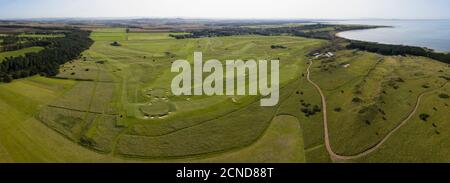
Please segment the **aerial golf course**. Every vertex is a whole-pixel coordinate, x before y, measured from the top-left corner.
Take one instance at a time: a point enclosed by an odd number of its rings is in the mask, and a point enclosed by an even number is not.
[[[385,56],[374,53],[347,49],[334,52],[332,57],[315,57],[306,55],[330,43],[326,40],[289,36],[260,36],[254,35],[181,39],[176,39],[168,35],[176,33],[145,33],[129,32],[121,28],[95,29],[91,34],[94,44],[77,59],[60,66],[58,75],[51,77],[35,76],[0,84],[0,162],[332,162],[450,162],[450,133],[450,104],[449,65],[425,57],[409,56]],[[214,59],[224,61],[229,59],[280,60],[280,103],[272,107],[260,107],[260,96],[174,96],[171,92],[171,82],[176,73],[171,73],[172,62],[181,59],[191,61],[196,51],[203,52],[203,60]],[[281,45],[283,49],[274,49],[273,45]]]

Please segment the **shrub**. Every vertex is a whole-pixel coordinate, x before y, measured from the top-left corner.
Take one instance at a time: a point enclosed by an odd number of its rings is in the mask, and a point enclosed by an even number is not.
[[[429,114],[423,113],[421,114],[419,115],[421,116],[419,116],[421,120],[426,121],[427,121],[430,116]]]
[[[448,99],[449,97],[449,95],[442,93],[438,95],[440,96],[439,97],[443,99]]]
[[[335,108],[334,111],[337,112],[341,112],[342,110],[342,108],[338,107],[339,108]]]
[[[12,82],[13,80],[12,76],[10,75],[5,75],[3,78],[3,82],[8,83]]]

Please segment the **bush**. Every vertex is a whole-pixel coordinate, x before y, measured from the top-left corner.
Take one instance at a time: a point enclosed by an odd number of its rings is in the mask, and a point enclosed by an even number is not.
[[[111,42],[111,46],[121,46],[121,44],[116,41],[112,43]]]
[[[419,114],[421,115],[419,116],[421,120],[426,121],[427,121],[430,116],[429,114],[421,113],[423,114]]]
[[[287,47],[280,45],[271,45],[271,49],[286,49]]]
[[[449,97],[449,95],[442,93],[438,95],[440,96],[439,97],[443,99],[448,99]]]
[[[362,99],[357,97],[356,97],[352,99],[353,104],[354,103],[358,103],[362,102]]]
[[[338,107],[339,108],[335,108],[334,111],[337,112],[341,112],[342,110],[342,108]]]
[[[431,87],[427,85],[422,85],[422,89],[423,88],[427,89]]]

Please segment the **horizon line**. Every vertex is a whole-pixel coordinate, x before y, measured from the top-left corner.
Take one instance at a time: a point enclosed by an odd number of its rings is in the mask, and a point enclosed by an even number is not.
[[[0,16],[0,21],[18,21],[23,20],[21,21],[31,20],[29,21],[43,20],[47,19],[48,20],[69,19],[88,20],[125,20],[148,19],[171,19],[192,20],[291,20],[289,21],[298,20],[306,21],[317,20],[374,20],[450,20],[450,18],[372,18],[331,18],[266,18],[248,17],[246,18],[242,17],[240,18],[212,17],[162,17],[140,16],[127,16],[123,17],[40,17],[18,18],[1,18]]]

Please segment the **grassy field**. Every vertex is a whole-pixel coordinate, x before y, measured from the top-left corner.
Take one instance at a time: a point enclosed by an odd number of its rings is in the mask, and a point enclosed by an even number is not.
[[[73,87],[75,82],[68,80],[58,80],[39,77],[26,78],[28,79],[17,80],[9,84],[0,84],[0,114],[4,117],[0,122],[0,162],[116,162],[123,161],[109,156],[101,155],[80,146],[70,141],[52,129],[40,122],[35,117],[39,110],[43,108],[50,101],[56,100],[60,96],[66,91]]]
[[[299,163],[306,162],[303,141],[303,131],[298,120],[294,116],[278,116],[274,118],[269,127],[264,134],[258,141],[251,145],[242,149],[205,159],[199,160],[201,162],[211,162],[234,163],[238,162],[242,163]],[[278,150],[282,149],[282,151]]]
[[[449,137],[449,109],[450,100],[439,97],[440,94],[450,92],[450,87],[448,84],[444,87],[436,90],[426,95],[423,99],[423,103],[419,109],[420,112],[414,115],[413,119],[388,141],[385,146],[371,156],[360,160],[362,162],[433,162],[449,162],[450,158],[448,155],[450,151],[449,145],[447,140]],[[420,114],[428,114],[431,116],[425,121],[420,119]],[[394,149],[402,149],[402,151],[398,151]],[[394,154],[395,156],[387,155],[389,154]],[[415,138],[411,138],[412,135]]]
[[[0,52],[0,62],[4,60],[5,58],[12,57],[23,56],[27,53],[30,53],[42,51],[45,48],[41,47],[30,47],[28,48],[20,49],[20,50],[4,52]]]
[[[331,162],[324,145],[321,98],[313,86],[307,82],[305,74],[309,58],[306,54],[324,45],[328,41],[285,36],[239,36],[177,40],[169,37],[169,33],[126,33],[124,29],[98,29],[91,34],[96,43],[79,58],[60,67],[60,73],[54,78],[35,77],[18,80],[8,84],[0,84],[0,107],[5,119],[0,121],[0,162],[114,162],[133,161],[156,162]],[[374,145],[395,127],[412,109],[418,96],[424,92],[432,92],[425,96],[415,117],[376,152],[354,162],[429,162],[448,161],[450,157],[447,151],[448,122],[449,86],[442,87],[450,76],[450,66],[422,57],[385,56],[351,50],[343,50],[335,53],[336,57],[313,59],[312,78],[324,90],[328,105],[330,138],[333,150],[342,155],[351,155],[359,153]],[[172,96],[170,87],[171,81],[175,74],[170,72],[172,62],[179,59],[186,59],[192,62],[195,50],[203,52],[203,60],[216,59],[222,61],[233,59],[280,59],[280,103],[273,107],[259,107],[260,96]],[[431,115],[425,123],[420,118],[420,114]],[[270,45],[282,45],[287,49],[272,49]],[[118,42],[121,46],[111,46],[112,42]],[[441,154],[432,154],[439,149]]]

